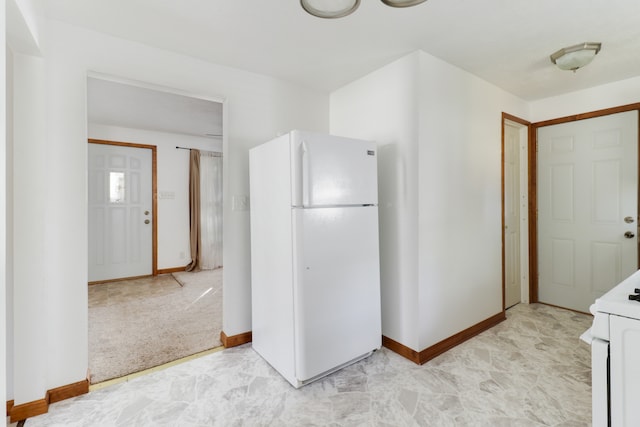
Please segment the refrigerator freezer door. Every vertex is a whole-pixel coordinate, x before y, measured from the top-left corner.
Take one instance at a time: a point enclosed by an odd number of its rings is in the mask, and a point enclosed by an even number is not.
[[[305,209],[294,209],[294,240],[295,244],[294,277],[295,320],[296,377],[302,383],[381,347],[381,321],[377,206]]]
[[[313,207],[320,206],[366,205],[368,204],[377,205],[377,150],[374,142],[304,132],[294,131],[292,135],[293,183],[292,193],[295,206]]]

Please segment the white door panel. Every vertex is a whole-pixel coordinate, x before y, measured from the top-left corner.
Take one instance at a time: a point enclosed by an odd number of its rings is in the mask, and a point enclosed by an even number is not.
[[[505,152],[504,177],[504,211],[505,228],[504,232],[505,244],[505,308],[510,307],[520,302],[521,298],[520,265],[520,212],[519,205],[520,201],[519,132],[518,128],[510,125],[504,125],[505,135],[504,148]]]
[[[610,315],[610,387],[611,409],[611,426],[618,426],[629,427],[638,425],[638,403],[640,399],[640,365],[637,358],[640,353],[640,321],[620,316]]]
[[[377,207],[294,209],[295,231],[295,261],[297,276],[295,280],[296,320],[296,375],[299,380],[304,381],[377,348],[381,346],[380,293]]]
[[[625,238],[625,231],[637,232],[637,153],[638,129],[637,112],[633,111],[585,120],[538,128],[538,241],[539,301],[586,312],[593,301],[637,269],[637,238]],[[625,217],[632,217],[633,223],[624,222]]]
[[[152,274],[152,185],[151,150],[139,148],[89,143],[89,209],[88,214],[89,236],[89,259],[88,264],[89,282],[147,275]]]

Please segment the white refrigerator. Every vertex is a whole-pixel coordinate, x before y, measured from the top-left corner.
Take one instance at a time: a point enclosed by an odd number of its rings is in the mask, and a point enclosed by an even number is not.
[[[377,148],[373,142],[300,131],[293,131],[250,150],[250,190],[252,297],[252,346],[265,360],[296,388],[322,377],[366,357],[381,347],[381,324],[377,184]]]

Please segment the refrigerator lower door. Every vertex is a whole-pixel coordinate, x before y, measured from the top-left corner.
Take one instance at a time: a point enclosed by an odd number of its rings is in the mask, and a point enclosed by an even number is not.
[[[381,346],[380,282],[379,274],[378,219],[377,206],[364,207],[343,207],[294,210],[294,276],[296,376],[301,385],[359,358],[364,357]]]

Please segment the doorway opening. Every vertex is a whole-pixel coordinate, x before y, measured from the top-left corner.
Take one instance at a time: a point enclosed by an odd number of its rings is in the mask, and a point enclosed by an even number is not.
[[[503,293],[503,309],[509,308],[521,302],[529,303],[529,241],[528,237],[529,225],[528,165],[529,151],[529,135],[530,123],[520,118],[503,113],[502,122],[502,271]]]
[[[190,151],[221,158],[223,149],[223,102],[151,85],[93,74],[87,77],[87,123],[89,142],[107,151],[94,159],[93,147],[89,149],[89,199],[102,198],[106,207],[115,213],[92,222],[91,202],[89,208],[89,259],[95,261],[91,247],[102,247],[103,261],[110,256],[112,263],[100,266],[100,279],[93,279],[92,266],[87,266],[92,284],[89,288],[89,361],[92,384],[146,369],[220,346],[220,335],[222,328],[222,262],[217,262],[211,271],[203,264],[194,272],[184,272],[192,260],[190,236],[191,232],[190,177]],[[207,219],[216,216],[216,227],[201,227],[201,239],[212,243],[207,249],[216,253],[216,259],[222,259],[222,164],[218,161],[212,172],[202,176],[203,181],[213,176],[217,184],[202,183],[203,192],[216,191],[205,215]],[[135,354],[132,360],[145,362],[123,370],[118,367],[126,362],[112,363],[119,369],[102,371],[96,360],[112,360],[122,356],[127,360],[127,354]],[[136,263],[141,257],[153,260],[151,267],[143,259],[144,269],[121,269],[124,255],[131,253]],[[147,161],[155,171],[153,180],[138,172]],[[153,241],[138,240],[153,229]],[[90,168],[103,163],[100,174],[94,174]],[[93,175],[100,175],[102,179],[90,180]],[[216,232],[213,238],[202,233]],[[153,153],[148,160],[144,151]],[[143,193],[150,197],[141,202]],[[90,231],[103,227],[100,233]],[[107,245],[101,237],[110,239]],[[99,187],[102,196],[96,197]],[[129,336],[125,341],[116,338]]]

